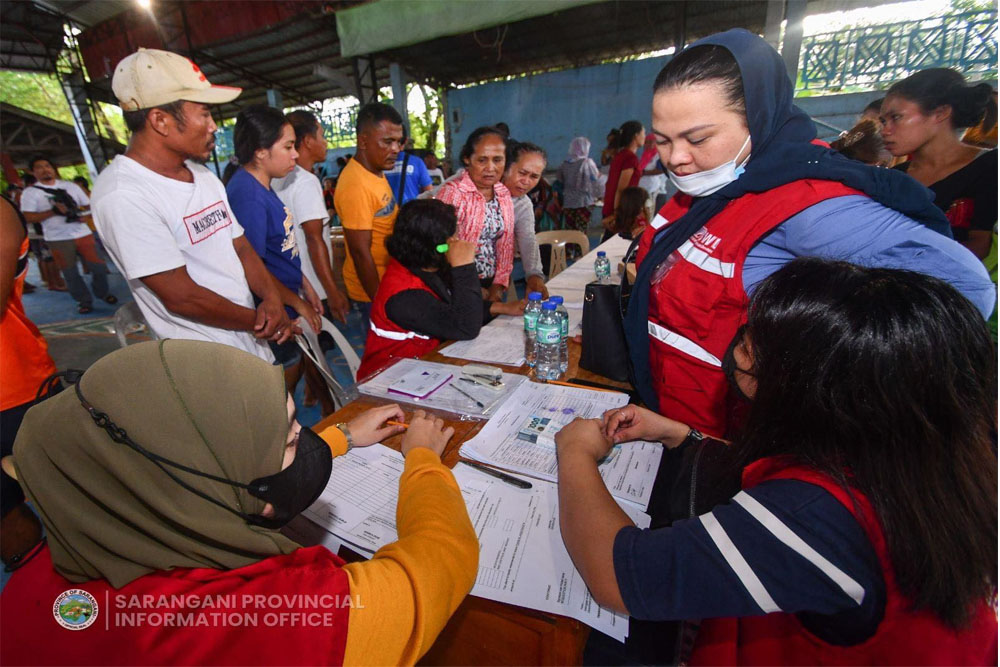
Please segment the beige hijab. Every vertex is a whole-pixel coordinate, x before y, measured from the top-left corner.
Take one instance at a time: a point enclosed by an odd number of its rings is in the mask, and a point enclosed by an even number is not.
[[[13,448],[19,482],[43,519],[55,569],[72,581],[106,578],[116,589],[151,571],[199,567],[234,569],[273,555],[292,552],[299,546],[277,532],[249,525],[237,516],[181,487],[146,457],[115,441],[91,419],[72,387],[28,411]],[[225,345],[198,341],[170,340],[135,344],[98,360],[84,375],[79,386],[86,400],[127,432],[131,439],[151,452],[206,473],[245,483],[280,469],[289,424],[282,371],[252,355]],[[261,512],[264,503],[243,490],[168,467],[181,480],[232,508],[252,514]]]

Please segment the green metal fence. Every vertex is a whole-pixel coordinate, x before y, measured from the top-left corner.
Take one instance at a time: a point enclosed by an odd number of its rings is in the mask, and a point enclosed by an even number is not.
[[[816,90],[873,89],[903,78],[916,71],[933,67],[952,67],[973,78],[997,78],[997,11],[957,14],[921,20],[855,28],[803,38],[798,85],[799,90]]]

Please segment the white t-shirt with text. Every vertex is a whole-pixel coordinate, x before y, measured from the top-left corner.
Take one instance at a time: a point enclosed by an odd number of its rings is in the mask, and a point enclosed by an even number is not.
[[[191,162],[186,163],[194,178],[194,183],[187,183],[160,175],[125,156],[119,156],[97,177],[92,193],[92,211],[99,234],[107,250],[127,280],[137,303],[156,337],[211,341],[233,346],[272,362],[273,355],[265,342],[257,339],[249,332],[212,327],[170,312],[157,295],[142,282],[141,278],[184,266],[192,281],[238,305],[254,309],[254,300],[240,260],[232,241],[244,233],[231,210],[221,181],[204,166]]]
[[[74,183],[58,179],[50,185],[40,183],[26,188],[22,194],[20,204],[22,211],[36,213],[52,211],[54,195],[41,188],[61,189],[74,199],[81,209],[85,209],[89,206],[90,201],[82,189]],[[83,222],[67,222],[64,215],[54,213],[41,222],[43,237],[46,241],[59,241],[72,240],[90,235],[91,231],[87,224]]]
[[[287,177],[272,180],[271,187],[291,214],[294,224],[294,231],[303,273],[316,291],[321,299],[326,299],[327,295],[315,272],[309,252],[306,237],[301,225],[305,222],[318,219],[322,221],[322,235],[329,255],[332,259],[331,237],[328,222],[330,217],[326,207],[321,183],[313,173],[296,164],[295,168]]]

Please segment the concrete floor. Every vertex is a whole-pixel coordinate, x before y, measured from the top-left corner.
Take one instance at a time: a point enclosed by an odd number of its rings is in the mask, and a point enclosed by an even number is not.
[[[59,370],[85,370],[98,359],[120,348],[115,332],[113,315],[117,309],[132,301],[127,283],[112,265],[109,280],[112,292],[120,301],[113,306],[97,300],[92,313],[84,315],[77,313],[77,304],[68,293],[50,291],[42,283],[36,262],[31,260],[27,280],[36,287],[35,291],[22,297],[26,313],[39,327],[49,346],[49,352]],[[352,346],[361,355],[366,333],[361,330],[360,316],[349,316],[347,326],[338,324]],[[339,382],[346,387],[354,384],[345,359],[336,349],[327,352],[327,359]],[[303,385],[301,381],[295,393],[300,422],[309,427],[320,420],[321,414],[317,406],[304,406]],[[142,332],[127,336],[130,343],[151,339],[148,333]],[[85,281],[89,284],[89,277],[85,276]]]

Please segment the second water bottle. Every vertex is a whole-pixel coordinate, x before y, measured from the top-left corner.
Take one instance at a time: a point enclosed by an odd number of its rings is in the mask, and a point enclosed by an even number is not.
[[[542,310],[536,323],[535,332],[535,369],[537,380],[556,380],[561,376],[560,359],[560,353],[562,330],[561,316],[556,311],[556,304],[550,301],[542,303]]]

